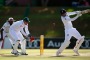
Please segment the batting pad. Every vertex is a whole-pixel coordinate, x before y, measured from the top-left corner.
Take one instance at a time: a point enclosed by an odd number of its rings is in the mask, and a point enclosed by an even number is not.
[[[84,41],[85,36],[82,36],[80,40],[77,40],[76,44],[74,48],[74,50],[78,50],[79,49],[81,45]]]

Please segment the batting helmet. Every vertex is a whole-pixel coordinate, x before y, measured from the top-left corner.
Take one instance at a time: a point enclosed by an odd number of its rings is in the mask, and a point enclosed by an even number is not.
[[[66,13],[66,10],[65,9],[61,9],[60,12],[62,14]]]
[[[25,17],[23,20],[26,22],[30,22],[30,21],[28,17]]]

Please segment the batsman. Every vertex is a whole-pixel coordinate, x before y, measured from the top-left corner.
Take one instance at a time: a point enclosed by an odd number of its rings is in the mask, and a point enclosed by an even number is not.
[[[78,51],[81,45],[84,41],[85,36],[81,36],[81,34],[76,30],[77,29],[73,27],[72,21],[74,21],[82,15],[81,13],[83,12],[81,11],[68,12],[67,13],[65,9],[61,9],[60,11],[61,15],[61,19],[64,25],[64,30],[65,28],[64,32],[65,30],[65,39],[63,43],[56,53],[56,56],[59,56],[66,47],[70,44],[70,40],[72,36],[76,38],[77,39],[76,44],[73,50],[77,55],[80,55]],[[70,15],[75,15],[76,13],[76,16],[72,18],[71,19]]]

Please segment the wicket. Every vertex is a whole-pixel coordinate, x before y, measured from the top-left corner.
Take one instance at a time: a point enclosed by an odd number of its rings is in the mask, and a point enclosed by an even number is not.
[[[40,35],[40,55],[43,55],[44,51],[44,35]]]

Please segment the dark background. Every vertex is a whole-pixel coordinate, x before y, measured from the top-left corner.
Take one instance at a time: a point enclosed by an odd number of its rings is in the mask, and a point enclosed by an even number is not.
[[[0,4],[6,6],[25,6],[29,4],[29,5],[33,7],[33,6],[37,7],[35,6],[57,6],[55,7],[60,6],[66,6],[64,7],[69,6],[70,8],[70,5],[71,7],[73,2],[77,2],[77,5],[80,6],[84,6],[84,4],[83,0],[0,0]],[[88,1],[89,5],[90,4],[90,0],[85,0]]]
[[[0,0],[0,28],[1,28],[3,24],[7,21],[9,17],[13,17],[16,21],[19,20],[20,20],[27,16],[28,17],[29,17],[31,22],[29,24],[29,29],[32,35],[36,37],[40,37],[38,36],[43,35],[46,37],[64,37],[64,27],[62,22],[60,18],[60,9],[63,8],[70,12],[73,11],[83,10],[86,9],[90,9],[90,0],[87,0],[87,1],[89,5],[85,5],[85,3],[81,2],[84,0]],[[84,14],[75,21],[73,23],[74,27],[78,29],[77,30],[82,34],[80,35],[85,35],[86,37],[90,37],[90,13],[86,14]],[[72,3],[73,2],[75,3]]]

